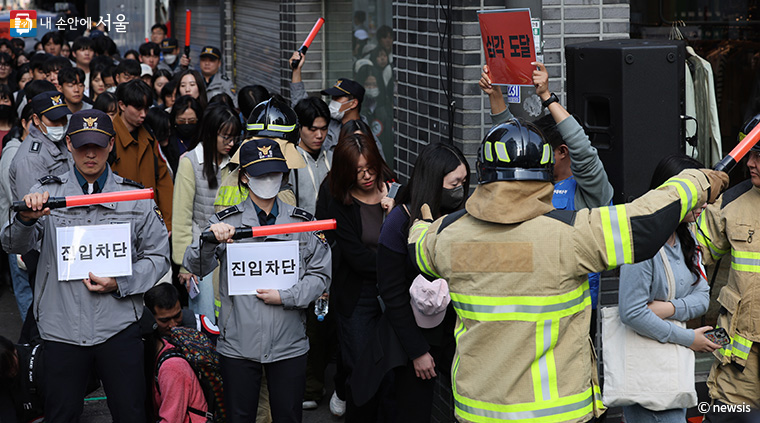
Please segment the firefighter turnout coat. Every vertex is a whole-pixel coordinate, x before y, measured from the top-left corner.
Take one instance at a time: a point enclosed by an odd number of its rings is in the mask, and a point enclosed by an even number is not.
[[[757,355],[750,364],[751,350],[758,351],[752,345],[760,341],[760,322],[756,308],[760,306],[760,231],[754,239],[755,231],[760,228],[760,188],[754,186],[749,179],[724,192],[713,205],[708,206],[698,219],[695,231],[697,239],[702,249],[704,264],[713,264],[719,259],[730,254],[731,265],[727,283],[717,296],[721,307],[717,326],[725,328],[731,340],[729,344],[713,353],[721,362],[714,366],[708,382],[711,398],[734,404],[746,401],[754,407],[760,407],[760,376],[751,370],[742,372],[745,367],[756,367]],[[725,370],[737,377],[722,378],[715,375]],[[737,365],[730,369],[718,369],[730,363]],[[722,383],[728,383],[735,386],[715,386]]]
[[[417,221],[409,232],[410,248],[421,271],[432,277],[441,277],[448,281],[452,303],[458,316],[455,331],[457,349],[452,371],[455,412],[458,420],[472,422],[584,422],[603,412],[589,330],[591,307],[587,274],[647,259],[654,256],[688,211],[706,201],[709,185],[704,173],[694,169],[685,171],[630,204],[575,211],[555,210],[551,207],[552,183],[531,181],[495,182],[479,185],[466,204],[466,209],[433,222]]]

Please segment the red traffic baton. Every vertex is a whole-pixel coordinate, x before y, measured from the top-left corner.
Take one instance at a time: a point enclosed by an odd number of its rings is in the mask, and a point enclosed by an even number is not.
[[[257,227],[236,227],[232,240],[255,237],[259,237],[292,233],[308,232],[328,230],[333,230],[337,228],[337,223],[335,219],[329,219],[306,222],[280,224]],[[212,231],[206,231],[201,234],[201,241],[208,242],[219,243]]]
[[[305,55],[312,42],[320,30],[325,21],[321,16],[316,22],[306,39],[302,45],[298,50],[301,55]],[[291,65],[292,69],[296,69],[300,63],[300,59],[298,60],[292,60]]]
[[[154,192],[152,188],[147,189],[113,192],[84,195],[79,195],[64,197],[50,197],[47,202],[43,204],[43,208],[62,208],[80,206],[86,206],[100,204],[118,202],[154,199]],[[24,201],[17,201],[12,203],[12,209],[17,212],[22,211],[31,211]]]
[[[186,8],[185,36],[185,43],[184,52],[189,60],[190,54],[190,45],[191,23],[191,10]]]
[[[722,171],[727,173],[731,171],[735,166],[760,139],[760,125],[756,125],[737,145],[731,152],[715,165],[714,170],[718,171]]]

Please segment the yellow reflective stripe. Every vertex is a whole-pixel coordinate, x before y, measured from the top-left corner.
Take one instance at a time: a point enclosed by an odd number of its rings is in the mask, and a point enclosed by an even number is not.
[[[559,398],[557,383],[556,365],[554,357],[554,348],[558,339],[559,325],[559,319],[553,320],[545,320],[536,324],[535,352],[535,358],[531,365],[531,372],[533,381],[534,397],[546,401]]]
[[[262,123],[251,123],[246,125],[246,129],[249,130],[263,130],[264,128],[264,124]]]
[[[295,130],[295,125],[283,125],[269,124],[267,127],[268,130],[276,131],[281,132],[290,132],[294,130]]]
[[[552,158],[552,150],[549,144],[544,144],[543,148],[543,152],[540,164],[546,164],[550,162]]]
[[[632,248],[627,217],[627,213],[624,205],[619,205],[600,208],[600,216],[602,221],[602,225],[608,262],[608,269],[612,269],[627,263],[632,263]]]
[[[692,182],[686,179],[676,178],[671,178],[660,187],[673,186],[676,188],[681,199],[681,214],[680,219],[682,220],[690,210],[694,208],[698,199],[698,195],[696,187]]]
[[[558,341],[559,329],[559,319],[553,319],[551,325],[551,334],[550,347],[546,354],[547,365],[548,369],[548,380],[550,391],[550,395],[552,399],[559,398],[557,370],[554,351]]]
[[[738,357],[744,360],[748,360],[748,358],[753,342],[735,333],[734,336],[730,338],[732,342],[720,349],[720,353],[724,356],[729,358],[733,355]]]
[[[705,223],[706,217],[706,213],[701,213],[698,218],[696,227],[694,231],[698,242],[702,245],[706,245],[710,251],[710,253],[713,259],[716,260],[720,258],[728,252],[728,250],[723,250],[717,247],[712,243],[707,224]]]
[[[756,273],[760,273],[760,253],[732,250],[731,252],[732,256],[731,268],[736,270]]]
[[[223,186],[219,188],[214,204],[214,205],[223,206],[231,206],[236,205],[241,203],[248,198],[248,189],[242,189],[237,186]]]
[[[549,400],[548,393],[544,396],[541,369],[539,363],[539,359],[544,355],[543,344],[544,336],[543,332],[544,326],[542,321],[536,323],[535,350],[535,357],[531,364],[531,373],[533,389],[533,394],[535,399]]]
[[[592,386],[594,398],[594,401],[597,409],[602,410],[606,409],[606,406],[603,404],[601,390],[598,384],[593,383]]]
[[[492,423],[506,420],[517,423],[547,423],[561,421],[567,421],[579,419],[593,411],[593,402],[596,397],[592,387],[581,393],[547,401],[539,401],[528,403],[512,404],[508,405],[496,404],[471,399],[461,396],[454,389],[455,412],[461,417],[474,422]]]
[[[492,144],[490,141],[486,141],[485,145],[484,146],[484,154],[485,160],[489,162],[493,162],[493,159]]]
[[[434,272],[429,264],[424,248],[424,242],[428,232],[429,228],[429,223],[428,226],[423,229],[418,239],[415,244],[416,256],[416,260],[418,268],[423,272],[427,274],[435,277],[440,279],[440,276]]]
[[[497,156],[498,159],[503,162],[508,163],[511,161],[507,151],[506,144],[503,142],[496,142],[495,144],[495,148]]]
[[[491,297],[467,295],[450,292],[452,303],[457,313],[462,319],[466,318],[481,321],[522,321],[537,322],[562,318],[576,313],[591,305],[588,281],[574,290],[564,294],[540,297],[536,296],[523,296]]]

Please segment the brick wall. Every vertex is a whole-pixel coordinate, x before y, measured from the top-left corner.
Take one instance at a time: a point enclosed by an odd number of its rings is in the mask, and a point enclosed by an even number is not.
[[[448,117],[443,87],[446,78],[445,67],[438,61],[442,56],[440,33],[443,29],[444,13],[437,1],[419,1],[395,0],[393,6],[395,39],[394,48],[394,62],[398,86],[395,115],[396,145],[396,165],[400,178],[407,179],[421,145],[448,140]],[[491,122],[488,115],[489,105],[487,99],[477,87],[481,67],[484,62],[477,16],[477,10],[505,8],[505,0],[466,0],[453,2],[452,15],[453,78],[454,82],[453,96],[456,106],[453,144],[464,151],[473,166],[478,146]],[[543,0],[544,59],[550,74],[550,89],[558,94],[564,104],[564,45],[573,43],[612,38],[628,38],[629,18],[628,0]]]

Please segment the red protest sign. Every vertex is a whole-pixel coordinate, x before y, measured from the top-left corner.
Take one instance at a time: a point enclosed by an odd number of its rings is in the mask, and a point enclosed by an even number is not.
[[[536,55],[531,24],[530,9],[505,9],[492,11],[479,11],[478,16],[486,61],[490,71],[492,83],[496,85],[533,85],[532,74],[535,67],[530,63],[536,61]]]

